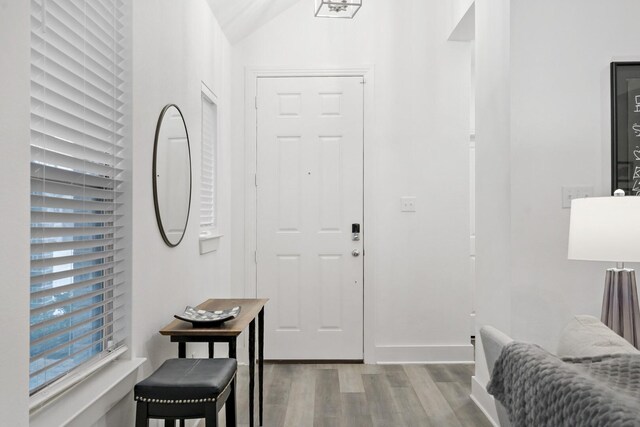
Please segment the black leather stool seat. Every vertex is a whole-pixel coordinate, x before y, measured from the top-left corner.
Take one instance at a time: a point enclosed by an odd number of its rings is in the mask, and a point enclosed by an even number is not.
[[[227,427],[236,427],[235,378],[238,362],[234,359],[168,359],[150,376],[136,385],[134,389],[134,395],[136,402],[136,427],[148,427],[150,418],[163,419],[165,426],[175,426],[175,421],[180,420],[181,427],[184,419],[204,418],[207,427],[218,427],[218,412],[225,406]]]
[[[233,359],[170,359],[164,362],[152,375],[135,386],[134,395],[137,401],[156,403],[195,403],[215,401],[218,397],[233,380],[237,369],[237,361]]]

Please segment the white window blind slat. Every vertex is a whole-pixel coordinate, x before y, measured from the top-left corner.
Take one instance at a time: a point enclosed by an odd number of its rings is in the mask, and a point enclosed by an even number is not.
[[[202,151],[201,174],[200,199],[200,225],[201,231],[207,231],[216,226],[216,208],[215,204],[216,198],[216,156],[215,156],[217,144],[217,105],[203,93],[202,98]]]
[[[113,103],[106,104],[88,97],[80,88],[72,86],[66,82],[59,79],[51,74],[46,74],[46,83],[48,88],[44,86],[44,74],[40,68],[33,66],[31,69],[32,73],[39,73],[39,75],[34,77],[31,82],[32,93],[39,98],[47,94],[53,96],[57,96],[65,100],[64,102],[71,102],[83,107],[91,120],[95,122],[112,121],[114,116],[122,119],[123,113],[118,110],[122,103],[118,100],[116,107]],[[47,99],[42,99],[43,102],[47,102]]]
[[[76,329],[81,328],[89,323],[101,320],[103,316],[101,313],[97,315],[93,316],[77,322],[70,328],[60,328],[54,332],[43,336],[37,339],[33,339],[31,342],[32,345],[46,345],[47,341],[49,341],[62,335],[67,334],[71,331],[72,332]]]
[[[88,174],[107,177],[114,176],[122,172],[122,169],[117,168],[104,163],[99,163],[102,159],[97,155],[92,156],[93,153],[85,151],[86,158],[78,158],[67,154],[49,150],[36,146],[32,145],[31,150],[32,159],[39,164],[48,165],[56,165],[62,168],[68,168],[69,170],[76,171],[86,170]]]
[[[89,67],[85,63],[85,57],[74,58],[64,53],[53,45],[46,44],[42,46],[32,44],[31,48],[32,56],[32,68],[35,68],[44,73],[50,74],[62,80],[67,80],[73,82],[84,90],[87,95],[99,99],[108,104],[110,99],[115,96],[116,100],[122,94],[122,90],[118,86],[114,86],[111,81],[106,80]],[[117,73],[113,77],[120,81]]]
[[[83,188],[79,185],[72,183],[65,183],[53,181],[46,181],[42,176],[31,176],[31,191],[33,195],[42,195],[43,193],[60,195],[79,196],[90,199],[111,200],[122,193],[120,190],[104,189],[87,186]]]
[[[108,236],[114,234],[104,229],[104,227],[82,227],[78,228],[74,227],[45,227],[39,226],[36,228],[32,226],[32,240],[43,239],[48,239],[48,241],[58,241],[63,238],[70,238],[67,240],[72,240],[72,238],[76,238],[78,240],[82,240],[85,238],[90,238],[96,236]]]
[[[41,285],[47,285],[48,282],[52,282],[63,279],[72,278],[72,279],[79,278],[88,274],[95,273],[99,274],[104,273],[111,274],[110,269],[114,268],[116,264],[115,260],[110,262],[105,262],[87,267],[76,268],[71,271],[66,270],[47,273],[42,273],[34,272],[30,280],[32,286]],[[32,308],[33,313],[34,308]]]
[[[78,335],[74,335],[74,338],[45,351],[30,358],[30,362],[32,365],[34,361],[38,360],[57,352],[62,349],[66,350],[74,344],[85,339],[86,338],[91,337],[91,343],[94,343],[98,341],[101,341],[105,338],[101,335],[104,329],[110,327],[110,321],[107,325],[96,328],[92,328]],[[62,363],[64,360],[57,360],[54,364]],[[29,375],[35,375],[42,370],[39,370]],[[44,367],[48,368],[52,365]]]
[[[103,301],[62,314],[58,316],[52,316],[52,317],[37,323],[31,325],[30,332],[32,336],[37,332],[45,330],[47,334],[51,328],[55,327],[56,324],[69,321],[72,321],[81,317],[81,316],[96,310],[101,310],[105,307],[114,307],[110,311],[113,313],[120,313],[124,306],[123,299],[125,294],[120,294]],[[121,303],[116,303],[119,299]]]
[[[123,343],[126,331],[124,323],[126,299],[124,275],[123,224],[124,151],[127,140],[128,65],[128,37],[125,33],[125,3],[118,0],[31,0],[31,247],[30,394],[34,393],[71,371]]]
[[[76,80],[81,79],[88,84],[104,93],[108,96],[112,96],[115,92],[111,81],[113,77],[108,75],[110,73],[115,74],[113,69],[104,69],[99,62],[92,58],[86,53],[82,56],[76,51],[72,51],[69,47],[69,42],[62,36],[57,34],[53,29],[47,28],[46,35],[49,41],[33,44],[31,46],[33,57],[33,64],[40,67],[49,66],[52,68],[44,71],[54,71],[59,74],[70,74]],[[37,43],[39,40],[37,35],[32,35]]]
[[[70,306],[75,303],[83,301],[91,301],[97,296],[104,296],[104,294],[113,292],[113,289],[111,285],[99,286],[96,290],[84,292],[75,292],[79,295],[71,298],[65,299],[47,304],[40,307],[32,314],[36,315],[60,308],[61,307]]]
[[[77,249],[100,248],[106,246],[113,246],[116,242],[117,239],[108,238],[106,239],[90,239],[78,241],[43,243],[33,243],[31,246],[31,252],[32,256],[54,256],[53,254],[60,252],[65,252],[71,249]]]
[[[65,11],[70,7],[64,8],[56,3],[72,4],[63,0],[58,0],[49,5],[44,28],[45,34],[53,33],[50,40],[60,49],[68,52],[75,57],[84,57],[84,64],[98,74],[104,73],[101,77],[108,81],[113,73],[113,68],[116,64],[113,49],[113,40],[109,35],[105,36],[106,40],[102,39],[98,33],[99,27],[90,21],[89,15],[85,14],[86,21],[84,23],[76,21],[74,17]]]
[[[98,138],[86,133],[83,133],[75,127],[77,124],[72,123],[64,124],[60,124],[54,121],[47,121],[45,117],[41,114],[35,114],[31,113],[32,135],[35,131],[40,135],[48,136],[54,139],[77,141],[85,141],[89,147],[93,146],[97,146],[110,143],[109,141]],[[37,141],[37,134],[34,140]]]
[[[32,141],[32,146],[50,152],[77,158],[82,160],[107,166],[115,166],[121,163],[124,158],[120,155],[121,149],[114,153],[112,148],[108,151],[101,150],[92,148],[89,144],[80,145],[63,139],[58,137],[48,135],[34,134]]]
[[[53,181],[61,183],[80,185],[111,191],[115,190],[122,182],[122,180],[115,180],[109,177],[105,177],[93,175],[83,175],[78,172],[51,166],[32,163],[31,168],[32,176],[42,179],[45,177],[49,181]],[[57,199],[48,201],[51,203],[62,203],[74,201],[72,199],[65,199],[61,200]],[[104,202],[96,201],[96,206],[104,206]],[[65,207],[63,206],[52,206],[55,207]],[[89,201],[85,199],[85,204]]]
[[[103,129],[113,127],[113,115],[109,116],[95,112],[91,108],[87,108],[84,96],[80,98],[77,91],[70,91],[74,97],[67,96],[68,94],[61,91],[53,92],[33,81],[31,87],[33,107],[39,108],[45,106],[57,109],[61,115],[70,115],[80,117],[86,122],[93,126],[97,131],[104,132]],[[67,88],[58,88],[62,90]]]
[[[93,213],[104,213],[113,211],[121,208],[122,204],[120,203],[84,200],[79,203],[79,200],[73,199],[62,198],[43,196],[37,195],[39,196],[32,196],[31,201],[33,206],[44,204],[50,209],[85,211],[90,214]]]
[[[96,285],[101,283],[105,280],[100,277],[87,280],[79,281],[64,285],[57,286],[53,288],[47,288],[40,290],[32,291],[32,298],[43,298],[54,295],[73,291],[77,289],[82,289]]]

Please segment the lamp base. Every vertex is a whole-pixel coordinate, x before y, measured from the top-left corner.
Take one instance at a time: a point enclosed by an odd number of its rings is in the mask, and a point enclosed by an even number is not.
[[[602,322],[619,335],[628,341],[635,347],[640,349],[640,310],[637,291],[635,273],[634,269],[624,269],[612,268],[607,270],[606,276],[601,318]]]

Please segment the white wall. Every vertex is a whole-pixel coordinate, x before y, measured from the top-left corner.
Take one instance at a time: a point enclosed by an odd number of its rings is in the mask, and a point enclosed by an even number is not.
[[[228,234],[230,217],[229,188],[229,63],[230,48],[205,1],[176,2],[169,0],[135,0],[133,10],[133,163],[133,346],[135,355],[149,357],[150,363],[146,370],[155,369],[165,358],[177,356],[177,346],[158,334],[158,330],[172,319],[172,314],[182,311],[186,305],[192,305],[210,297],[224,297],[229,295],[229,237],[223,237],[217,252],[199,255],[199,202],[201,151],[201,83],[205,83],[218,97],[221,120],[222,137],[219,141],[219,184],[218,209],[219,227],[222,234]],[[162,240],[155,220],[151,177],[155,127],[161,110],[168,103],[178,104],[184,116],[190,140],[193,184],[190,216],[185,236],[179,246],[170,249]]]
[[[511,68],[512,94],[511,98],[512,172],[512,262],[514,275],[512,301],[512,331],[517,337],[537,342],[554,351],[562,327],[572,315],[583,313],[600,316],[605,270],[613,264],[572,261],[567,260],[569,209],[561,209],[561,186],[593,185],[597,196],[610,195],[610,151],[611,147],[609,65],[612,60],[640,59],[637,18],[640,14],[640,3],[632,0],[618,0],[604,4],[597,0],[545,1],[531,2],[519,0],[513,2],[511,17]]]
[[[491,324],[509,332],[511,275],[510,270],[510,201],[511,173],[509,113],[509,6],[510,0],[476,0],[476,186],[476,325]],[[477,355],[477,369],[487,373],[481,351]]]
[[[370,0],[365,3],[354,20],[317,19],[309,2],[301,1],[236,45],[233,54],[233,133],[235,141],[233,155],[233,211],[241,211],[245,186],[252,178],[244,174],[243,120],[245,68],[330,69],[373,65],[375,69],[375,100],[371,100],[374,111],[373,128],[365,130],[365,150],[371,150],[374,188],[373,212],[364,213],[370,219],[365,228],[374,232],[373,253],[367,252],[366,263],[375,266],[375,283],[365,283],[374,293],[375,324],[369,325],[375,335],[376,354],[371,356],[371,361],[389,361],[462,359],[471,357],[469,342],[469,222],[468,161],[470,58],[470,44],[447,42],[446,18],[449,10],[446,0],[410,0],[394,1]],[[234,216],[233,231],[234,237],[232,275],[234,291],[243,289],[245,280],[243,260],[244,250],[243,236],[244,216]],[[400,213],[400,196],[417,195],[417,214]],[[387,317],[386,312],[403,313]]]
[[[172,314],[181,312],[186,305],[193,305],[212,297],[228,297],[230,293],[230,159],[230,82],[230,46],[205,0],[184,2],[165,0],[136,0],[133,4],[133,213],[132,345],[134,356],[148,358],[139,376],[147,376],[167,358],[177,357],[177,344],[158,334],[158,330],[172,320]],[[155,129],[161,109],[170,102],[178,105],[184,116],[190,141],[193,187],[188,227],[183,240],[176,248],[170,248],[163,242],[155,219],[152,184],[152,164]],[[217,252],[199,255],[199,207],[201,151],[201,87],[203,82],[218,98],[220,137],[218,141],[219,166],[218,224],[222,237]],[[98,422],[96,426],[130,425],[134,413],[132,396],[127,396]],[[187,355],[207,356],[206,344],[187,344]]]
[[[5,162],[0,170],[0,207],[3,230],[3,236],[0,246],[0,283],[2,283],[3,295],[0,299],[0,317],[3,327],[3,347],[0,353],[0,412],[3,424],[21,427],[28,425],[29,335],[29,300],[30,176],[29,122],[30,106],[29,100],[30,90],[30,2],[18,2],[10,0],[2,0],[0,4],[0,43],[3,47],[3,59],[0,63],[0,75],[3,81],[0,85],[0,143],[3,148]]]
[[[477,300],[478,324],[493,324],[518,339],[537,343],[554,352],[561,329],[573,314],[600,315],[605,268],[613,266],[605,263],[567,261],[567,242],[570,210],[561,208],[561,187],[586,185],[595,187],[596,195],[608,195],[610,182],[610,124],[609,63],[613,60],[638,60],[639,54],[636,18],[640,12],[640,3],[630,0],[603,3],[597,0],[538,1],[514,0],[476,0],[477,56],[477,229],[478,269]],[[481,347],[478,352],[473,397],[489,404],[482,389],[488,378]]]

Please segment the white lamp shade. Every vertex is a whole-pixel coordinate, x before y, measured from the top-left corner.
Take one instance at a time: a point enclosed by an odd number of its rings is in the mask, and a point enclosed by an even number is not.
[[[626,197],[606,197],[574,199],[571,204],[568,258],[576,260],[609,261],[614,262],[640,262],[640,197],[634,196]]]

